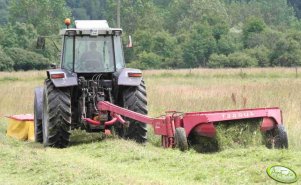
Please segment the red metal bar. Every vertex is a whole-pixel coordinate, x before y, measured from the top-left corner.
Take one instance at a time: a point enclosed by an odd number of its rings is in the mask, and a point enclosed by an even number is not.
[[[235,120],[253,118],[268,117],[272,117],[276,120],[275,121],[280,123],[282,122],[281,111],[278,107],[275,107],[271,108],[260,108],[252,109],[232,110],[219,111],[205,112],[199,112],[185,113],[184,117],[190,117],[201,116],[199,117],[205,116],[209,123],[210,122],[217,122],[222,120],[224,121],[231,120]]]
[[[152,124],[154,120],[154,119],[142,114],[137,113],[121,107],[115,105],[109,102],[105,101],[100,101],[98,104],[98,109],[102,111],[107,111],[121,115],[138,121],[141,122],[148,124]]]
[[[105,122],[105,125],[108,126],[113,125],[118,119],[117,118],[113,118],[112,120]]]
[[[89,118],[84,118],[85,121],[93,125],[100,125],[100,121],[96,121]]]

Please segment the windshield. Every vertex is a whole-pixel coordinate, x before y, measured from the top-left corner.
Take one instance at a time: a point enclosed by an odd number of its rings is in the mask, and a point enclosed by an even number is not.
[[[72,37],[66,36],[65,39],[64,53],[63,58],[63,62],[62,67],[66,69],[73,70],[73,50],[74,48],[74,72],[84,73],[93,72],[114,72],[114,60],[113,51],[112,36],[100,36],[96,37],[86,36],[76,37]],[[75,43],[75,47],[73,48],[73,43]]]

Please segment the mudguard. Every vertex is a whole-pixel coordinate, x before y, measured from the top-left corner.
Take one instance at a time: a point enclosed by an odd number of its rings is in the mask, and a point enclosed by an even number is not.
[[[65,87],[76,86],[78,85],[78,81],[77,74],[64,69],[51,69],[53,70],[48,70],[47,73],[48,78],[51,79],[51,80],[55,87]],[[62,74],[60,73],[65,73],[64,78],[60,78],[54,79],[50,77],[54,74]]]
[[[128,68],[124,68],[122,69],[117,72],[118,78],[118,85],[129,86],[139,86],[142,80],[142,77],[129,77],[128,73],[142,73],[141,70],[137,69]]]
[[[34,102],[36,111],[35,109],[35,115],[37,118],[35,119],[40,120],[42,120],[43,104],[43,87],[36,87],[35,90],[35,97],[33,98],[35,98]]]

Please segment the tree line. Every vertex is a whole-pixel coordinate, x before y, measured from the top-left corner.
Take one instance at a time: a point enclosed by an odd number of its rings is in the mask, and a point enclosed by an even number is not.
[[[301,65],[301,23],[299,19],[301,15],[301,3],[297,0],[158,0],[121,0],[121,26],[124,31],[124,38],[126,42],[128,34],[132,36],[134,45],[133,49],[124,49],[127,66],[145,69],[180,68],[209,67],[213,68],[234,67],[248,67],[297,66]],[[36,40],[39,35],[48,36],[57,35],[60,28],[64,28],[63,20],[67,17],[80,20],[91,19],[107,19],[111,27],[116,27],[116,18],[117,0],[0,0],[0,70],[20,70],[43,69],[48,67],[51,62],[59,63],[58,52],[53,42],[59,45],[61,40],[47,40],[47,47],[41,51],[36,49]]]

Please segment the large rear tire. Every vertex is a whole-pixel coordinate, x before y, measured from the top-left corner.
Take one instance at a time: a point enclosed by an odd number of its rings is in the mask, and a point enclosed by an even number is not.
[[[43,143],[45,147],[49,146],[59,148],[64,148],[68,146],[70,140],[71,120],[71,103],[70,90],[67,88],[56,88],[50,80],[45,80],[45,86],[43,96],[43,117],[42,121],[43,129]]]
[[[135,112],[140,113],[145,115],[148,113],[147,108],[147,97],[146,88],[143,80],[142,80],[140,85],[136,87],[127,87],[123,89],[122,94],[122,101],[121,106]],[[139,143],[142,143],[146,142],[147,138],[147,125],[144,123],[139,122],[131,119],[125,119],[129,122],[129,126],[126,128],[125,126],[121,126],[121,128],[117,128],[117,134],[122,137],[126,139],[129,139],[134,140]]]
[[[41,143],[43,143],[43,137],[42,120],[42,114],[43,92],[43,88],[41,87],[39,87],[35,89],[34,106],[34,129],[35,141]]]

